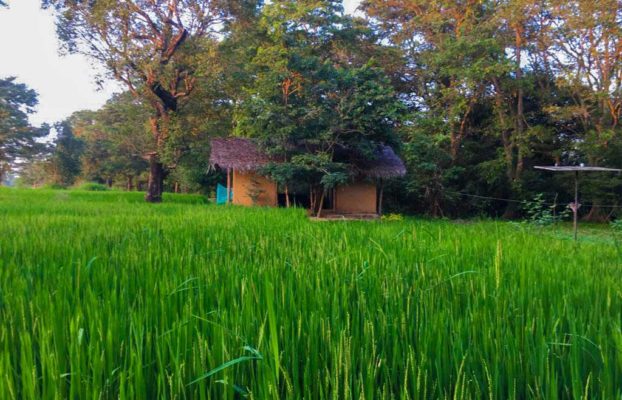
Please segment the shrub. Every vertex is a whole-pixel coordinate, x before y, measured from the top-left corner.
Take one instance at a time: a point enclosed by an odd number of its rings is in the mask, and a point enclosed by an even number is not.
[[[546,202],[542,193],[539,193],[530,201],[523,202],[523,207],[527,215],[529,223],[539,226],[546,226],[551,225],[562,220],[570,215],[570,209],[566,208],[562,211],[556,214],[555,211],[555,205],[551,205]]]
[[[86,182],[79,186],[78,189],[88,191],[107,191],[108,187],[105,185],[99,183],[91,182]]]
[[[622,233],[622,219],[618,219],[616,220],[611,222],[610,225],[616,232]]]
[[[67,189],[67,187],[61,184],[55,183],[50,183],[42,186],[41,185],[41,189],[56,190],[62,190]]]
[[[387,214],[382,216],[382,220],[385,221],[401,221],[403,220],[403,216],[401,214],[397,214],[391,213],[392,214]]]

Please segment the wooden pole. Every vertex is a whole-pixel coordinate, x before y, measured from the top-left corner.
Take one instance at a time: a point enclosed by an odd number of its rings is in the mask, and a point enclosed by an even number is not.
[[[228,205],[230,202],[231,179],[231,169],[229,168],[227,169],[226,194],[226,204]]]
[[[574,240],[577,241],[578,233],[578,211],[579,207],[578,198],[578,171],[575,171],[575,191],[574,195],[573,222],[574,236]]]
[[[324,200],[326,192],[326,191],[327,190],[323,189],[319,204],[318,211],[316,216],[317,218],[321,218],[323,205],[324,205]]]
[[[382,216],[383,210],[382,212],[383,200],[383,183],[382,178],[379,182],[380,187],[379,187],[378,206],[378,215],[381,216]]]
[[[289,196],[288,187],[286,184],[284,189],[285,191],[286,208],[290,208],[290,200]]]

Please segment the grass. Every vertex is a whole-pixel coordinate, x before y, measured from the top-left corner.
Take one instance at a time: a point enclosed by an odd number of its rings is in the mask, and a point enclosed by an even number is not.
[[[553,232],[528,230],[506,223],[488,221],[463,224],[408,219],[392,222],[309,222],[300,210],[245,209],[204,204],[200,197],[170,196],[160,205],[144,204],[140,193],[12,190],[0,189],[0,394],[7,399],[230,399],[247,397],[254,399],[545,399],[622,398],[622,256],[615,244],[587,239],[577,244]]]

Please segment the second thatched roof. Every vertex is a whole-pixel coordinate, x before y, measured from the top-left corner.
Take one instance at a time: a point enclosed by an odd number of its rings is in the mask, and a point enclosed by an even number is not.
[[[210,165],[219,167],[225,169],[232,169],[244,172],[256,170],[273,161],[261,151],[257,145],[252,139],[244,138],[215,138],[211,140],[211,144]],[[370,160],[366,160],[364,164],[358,166],[358,170],[359,174],[369,178],[388,178],[406,175],[406,169],[404,164],[391,147],[382,144],[378,149],[376,157]]]

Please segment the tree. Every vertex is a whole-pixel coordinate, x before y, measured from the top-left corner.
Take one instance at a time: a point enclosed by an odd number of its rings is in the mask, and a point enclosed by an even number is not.
[[[56,139],[54,143],[55,147],[50,160],[50,170],[53,183],[65,187],[74,184],[81,171],[81,159],[84,149],[84,143],[79,139],[75,137],[69,120],[57,123],[55,127],[57,134]]]
[[[380,0],[367,0],[362,3],[362,7],[383,39],[402,49],[405,60],[402,71],[397,71],[405,101],[414,109],[423,107],[431,117],[445,122],[435,134],[446,137],[447,147],[454,164],[458,161],[461,145],[469,133],[470,115],[489,87],[490,78],[504,72],[507,68],[502,56],[502,50],[495,37],[495,27],[493,23],[494,8],[490,2],[444,0],[440,1],[415,0],[388,2]]]
[[[25,165],[20,171],[19,177],[17,180],[17,186],[25,186],[38,187],[42,186],[50,181],[50,169],[51,171],[49,160],[45,159],[41,159],[39,160],[33,160]]]
[[[378,35],[381,43],[388,43],[401,52],[403,62],[393,72],[393,83],[410,112],[400,133],[406,143],[404,156],[411,166],[405,187],[414,195],[423,197],[429,204],[428,210],[435,215],[442,215],[446,198],[445,189],[463,190],[475,165],[488,152],[482,152],[481,145],[490,142],[490,94],[494,92],[494,81],[508,75],[513,67],[506,54],[506,32],[499,27],[496,3],[491,1],[421,1],[417,0],[388,2],[380,0],[368,0],[361,3],[370,23]],[[438,147],[433,151],[421,151],[415,146]],[[480,147],[476,153],[468,151],[475,144]],[[502,94],[502,107],[506,106],[506,94]]]
[[[110,186],[115,179],[121,179],[128,190],[133,190],[136,184],[135,178],[147,170],[148,164],[144,158],[143,149],[152,147],[152,139],[146,122],[150,112],[139,100],[135,98],[128,92],[114,95],[99,111],[82,111],[74,113],[69,119],[76,137],[82,139],[85,145],[84,152],[81,158],[82,166],[82,177],[88,180],[106,183]]]
[[[28,115],[32,113],[38,102],[37,93],[23,84],[17,83],[14,77],[0,80],[0,182],[4,180],[4,175],[12,169],[19,168],[21,164],[45,150],[45,145],[36,140],[49,134],[49,128],[46,124],[39,128],[32,126],[28,120]]]
[[[551,22],[546,32],[548,36],[548,53],[554,67],[558,72],[560,83],[571,90],[573,102],[565,107],[552,110],[559,116],[571,115],[581,120],[584,136],[579,143],[578,150],[585,154],[585,159],[589,164],[594,165],[618,161],[619,143],[622,138],[622,129],[619,123],[622,112],[622,5],[619,1],[611,0],[595,2],[583,0],[564,1],[552,0],[549,4],[551,11]],[[595,205],[586,218],[593,220],[604,220],[607,216]],[[598,204],[603,194],[597,191],[593,204]]]
[[[223,25],[230,17],[232,11],[225,2],[214,0],[159,0],[155,1],[137,0],[87,2],[72,0],[43,0],[44,5],[54,7],[58,12],[58,33],[67,51],[83,53],[104,65],[112,77],[123,83],[136,97],[141,99],[152,108],[153,113],[150,119],[150,126],[155,146],[147,152],[150,164],[150,174],[146,201],[161,202],[165,167],[160,156],[169,139],[169,130],[172,117],[178,111],[180,102],[189,97],[195,88],[197,76],[197,57],[209,53],[208,48],[215,45],[217,36]]]
[[[394,129],[399,119],[401,107],[387,77],[374,61],[364,60],[357,51],[363,47],[362,43],[373,44],[370,31],[351,18],[344,15],[340,1],[287,1],[280,0],[265,6],[260,23],[263,38],[250,65],[256,78],[245,90],[246,95],[237,108],[235,118],[237,134],[258,138],[263,148],[281,163],[281,167],[269,166],[265,172],[286,188],[294,177],[299,180],[302,175],[311,187],[312,208],[321,212],[324,197],[328,190],[352,177],[364,161],[374,157],[378,145],[395,142]]]

